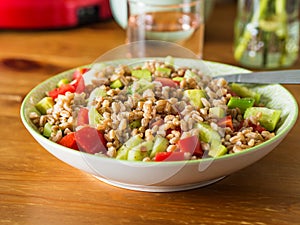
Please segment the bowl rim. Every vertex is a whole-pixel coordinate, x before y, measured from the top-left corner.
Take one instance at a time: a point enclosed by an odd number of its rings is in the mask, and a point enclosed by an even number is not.
[[[215,158],[205,158],[193,160],[174,161],[154,162],[131,161],[125,160],[120,160],[115,158],[103,157],[71,149],[54,142],[45,137],[30,125],[30,121],[27,120],[28,116],[26,116],[26,106],[30,103],[31,97],[34,93],[47,83],[51,83],[53,79],[69,75],[78,68],[85,67],[89,67],[93,64],[88,64],[61,72],[50,77],[40,83],[30,90],[23,100],[20,108],[20,112],[21,120],[23,124],[32,136],[35,136],[43,138],[42,140],[48,142],[46,143],[54,148],[58,148],[71,154],[81,155],[80,154],[88,155],[88,157],[96,157],[100,160],[111,160],[115,162],[125,163],[129,165],[139,166],[150,165],[161,165],[165,166],[186,164],[188,165],[208,162],[215,161],[226,160],[230,158],[239,157],[253,152],[259,151],[261,148],[266,147],[275,143],[286,136],[288,132],[292,129],[295,124],[297,120],[299,111],[297,102],[292,94],[283,86],[279,84],[271,84],[284,90],[287,95],[289,96],[292,101],[295,110],[292,117],[283,129],[272,138],[258,145],[244,150],[240,152],[230,154],[226,154]],[[237,70],[245,73],[251,71],[246,69],[239,67],[223,63],[210,61],[202,60],[207,66],[213,66],[215,65],[225,67],[231,70]],[[119,62],[124,60],[127,61],[137,60],[135,59],[117,59],[119,60],[104,61],[103,63]],[[198,59],[185,59],[188,60],[194,61]],[[148,57],[154,59],[159,59],[154,57]],[[211,76],[218,74],[209,74]]]

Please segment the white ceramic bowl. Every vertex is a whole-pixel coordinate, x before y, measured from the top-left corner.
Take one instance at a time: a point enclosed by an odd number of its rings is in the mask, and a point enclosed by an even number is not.
[[[257,86],[253,88],[264,95],[264,99],[268,99],[268,107],[282,109],[281,121],[275,137],[268,141],[258,146],[245,150],[241,152],[223,156],[213,159],[206,159],[190,161],[168,162],[132,162],[100,157],[66,148],[49,140],[41,135],[30,120],[28,115],[33,108],[35,103],[39,101],[44,95],[45,91],[52,89],[59,80],[64,77],[70,77],[74,70],[70,70],[55,76],[43,82],[36,87],[27,95],[22,104],[21,109],[21,119],[26,128],[39,144],[44,147],[47,151],[66,163],[72,166],[95,176],[99,179],[107,183],[120,187],[135,190],[154,192],[164,192],[184,190],[195,188],[207,185],[217,181],[224,177],[250,165],[262,158],[269,153],[284,139],[295,123],[298,115],[298,107],[296,102],[292,95],[282,86],[277,84],[271,85]],[[247,70],[223,64],[210,62],[205,62],[211,71],[212,75],[225,74],[236,72],[247,72]],[[188,59],[179,59],[179,61],[185,65],[197,65],[200,60]],[[132,62],[132,60],[125,60],[125,62]]]

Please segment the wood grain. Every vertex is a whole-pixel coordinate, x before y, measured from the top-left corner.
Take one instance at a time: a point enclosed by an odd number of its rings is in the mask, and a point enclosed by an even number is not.
[[[90,63],[106,51],[124,43],[126,33],[112,20],[76,29],[53,31],[0,31],[0,107],[0,224],[28,225],[77,224],[133,225],[152,224],[179,225],[186,224],[206,224],[219,225],[223,224],[260,225],[296,225],[300,223],[300,160],[299,121],[281,144],[270,154],[258,162],[210,186],[189,191],[170,193],[147,193],[125,190],[105,184],[93,177],[63,163],[48,153],[34,141],[22,124],[19,115],[20,106],[23,98],[37,84],[55,74],[74,67]],[[239,65],[234,61],[232,52],[233,34],[233,25],[235,14],[235,6],[234,1],[217,5],[206,25],[204,59],[235,65]],[[300,103],[300,89],[298,85],[286,85],[286,87]],[[300,68],[299,59],[292,68]]]

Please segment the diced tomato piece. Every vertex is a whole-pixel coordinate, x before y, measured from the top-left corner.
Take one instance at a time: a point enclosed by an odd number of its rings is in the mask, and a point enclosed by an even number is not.
[[[78,146],[76,142],[75,136],[75,132],[72,132],[68,134],[61,139],[58,143],[59,144],[64,146],[75,150],[79,150]]]
[[[89,118],[88,113],[90,111],[86,108],[80,108],[78,112],[77,119],[77,126],[81,126],[89,124]]]
[[[75,92],[80,94],[81,93],[85,91],[85,84],[84,79],[82,76],[80,77],[77,79],[76,78],[76,83],[75,81],[73,85],[75,88]]]
[[[233,126],[232,117],[233,116],[230,115],[226,116],[217,121],[218,126],[223,127],[223,128],[228,127],[232,130],[234,130]]]
[[[155,78],[155,81],[159,82],[163,85],[161,86],[167,86],[176,88],[177,87],[177,83],[173,80],[169,78],[160,77],[156,77],[158,78]]]
[[[76,80],[81,77],[83,77],[81,76],[89,70],[88,68],[77,68],[74,72],[72,78],[72,80]]]
[[[181,161],[185,159],[184,156],[184,152],[178,152],[174,151],[176,152],[160,152],[156,153],[155,157],[155,161]]]
[[[238,96],[234,91],[230,90],[226,91],[230,94],[232,95],[230,96]]]
[[[182,139],[179,140],[178,145],[180,149],[180,151],[184,152],[188,152],[195,156],[200,157],[202,157],[203,153],[203,150],[202,150],[200,141],[198,136],[196,135],[195,135]]]
[[[250,122],[249,121],[249,126],[253,128],[253,130],[258,132],[261,133],[264,131],[266,131],[266,129],[260,125],[258,124],[254,124]]]
[[[79,150],[89,153],[94,154],[99,152],[106,153],[107,149],[106,148],[106,141],[104,137],[103,133],[94,128],[86,126],[79,130],[75,132],[75,139],[76,139]]]
[[[69,92],[74,93],[75,91],[75,87],[73,85],[69,84],[64,84],[62,85],[58,88],[56,88],[48,92],[48,96],[53,97],[51,98],[55,99],[59,96],[57,95],[63,95],[67,92]]]

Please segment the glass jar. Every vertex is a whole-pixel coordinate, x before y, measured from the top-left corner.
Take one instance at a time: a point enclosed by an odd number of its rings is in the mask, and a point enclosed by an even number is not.
[[[299,0],[238,0],[237,12],[237,16],[235,24],[234,57],[242,65],[251,68],[273,69],[291,66],[298,59],[299,41],[299,23],[298,14]]]

